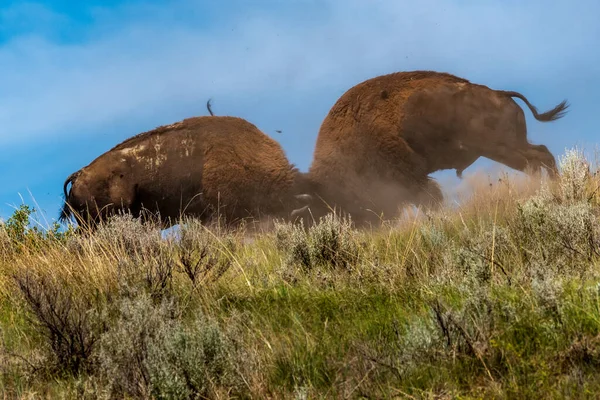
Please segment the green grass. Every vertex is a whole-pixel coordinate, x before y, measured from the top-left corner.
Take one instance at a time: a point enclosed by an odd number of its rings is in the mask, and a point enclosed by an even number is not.
[[[0,231],[0,390],[6,398],[410,398],[592,398],[600,389],[600,212],[597,177],[587,173],[580,153],[570,152],[561,159],[562,178],[541,188],[540,181],[507,177],[491,186],[484,182],[460,208],[414,218],[373,231],[356,231],[347,219],[330,216],[308,231],[284,224],[244,242],[241,233],[203,227],[194,220],[183,220],[182,241],[161,238],[157,227],[118,217],[91,236],[27,229],[30,208],[19,209]]]

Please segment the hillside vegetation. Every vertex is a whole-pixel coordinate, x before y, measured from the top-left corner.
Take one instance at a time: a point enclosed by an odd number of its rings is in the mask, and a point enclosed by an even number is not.
[[[587,398],[600,391],[600,209],[599,178],[577,149],[560,158],[561,178],[555,182],[508,175],[490,185],[484,181],[460,207],[426,215],[418,214],[375,231],[356,231],[351,220],[331,215],[307,231],[291,224],[276,224],[274,230],[243,240],[243,231],[225,232],[217,227],[206,228],[193,220],[183,220],[179,237],[163,237],[158,229],[123,216],[115,218],[92,236],[78,236],[71,231],[28,229],[31,209],[23,206],[0,229],[0,390],[6,398],[249,398],[313,399],[336,398]]]

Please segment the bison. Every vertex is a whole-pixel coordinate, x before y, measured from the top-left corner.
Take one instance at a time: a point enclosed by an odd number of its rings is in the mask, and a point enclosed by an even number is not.
[[[536,145],[528,143],[524,112],[512,98],[517,97],[524,101],[538,121],[553,121],[563,116],[568,106],[565,100],[551,110],[542,114],[521,94],[513,91],[494,90],[447,73],[431,71],[395,72],[373,78],[356,85],[344,93],[331,108],[320,128],[309,173],[312,179],[320,184],[322,197],[360,214],[367,206],[378,212],[395,214],[399,204],[398,199],[433,208],[444,199],[439,185],[427,175],[439,170],[455,168],[460,178],[462,171],[482,156],[521,171],[538,172],[544,165],[553,177],[557,171],[555,158],[544,145]]]
[[[202,116],[187,119],[136,135],[122,142],[67,178],[64,184],[65,203],[60,216],[60,221],[66,221],[74,214],[78,223],[93,226],[118,211],[130,212],[135,216],[145,215],[142,210],[157,214],[164,227],[172,226],[181,215],[195,216],[205,223],[217,216],[224,217],[224,221],[235,224],[248,217],[257,217],[259,213],[283,218],[296,216],[307,208],[311,200],[311,196],[301,192],[306,178],[288,160],[280,145],[246,120],[229,116]]]

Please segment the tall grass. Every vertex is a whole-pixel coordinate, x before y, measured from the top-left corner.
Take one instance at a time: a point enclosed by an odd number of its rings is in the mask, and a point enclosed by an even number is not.
[[[508,174],[493,182],[481,178],[470,183],[473,191],[459,206],[424,215],[422,211],[373,231],[356,231],[350,219],[330,215],[309,229],[277,222],[273,230],[244,241],[244,232],[202,226],[196,220],[182,219],[179,238],[161,236],[158,226],[144,225],[127,216],[116,217],[92,235],[26,229],[30,208],[19,209],[0,229],[0,389],[6,397],[117,398],[517,398],[590,397],[600,389],[600,283],[599,178],[577,148],[560,158],[562,176],[557,182]]]

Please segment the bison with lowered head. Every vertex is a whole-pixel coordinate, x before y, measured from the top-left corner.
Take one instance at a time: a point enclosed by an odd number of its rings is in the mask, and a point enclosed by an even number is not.
[[[65,204],[61,214],[62,222],[74,214],[78,222],[93,226],[116,211],[128,211],[138,217],[143,209],[158,214],[165,227],[175,224],[182,215],[194,216],[206,223],[218,214],[231,224],[247,217],[258,217],[259,213],[282,218],[297,215],[306,209],[311,196],[302,194],[305,177],[288,160],[280,145],[246,120],[227,116],[203,116],[188,119],[139,134],[124,141],[67,178],[64,185]],[[72,187],[67,191],[70,182]]]
[[[520,93],[492,89],[449,74],[431,71],[413,71],[392,73],[367,80],[353,87],[343,94],[333,106],[320,127],[309,176],[321,185],[321,196],[351,212],[363,214],[369,210],[394,216],[401,200],[418,205],[434,206],[444,199],[439,185],[428,176],[431,172],[455,168],[460,178],[462,171],[482,156],[522,171],[539,171],[543,165],[553,175],[557,172],[555,159],[545,146],[528,143],[524,112],[511,97],[522,99],[538,121],[552,121],[561,117],[568,107],[565,100],[551,110],[542,114]]]

